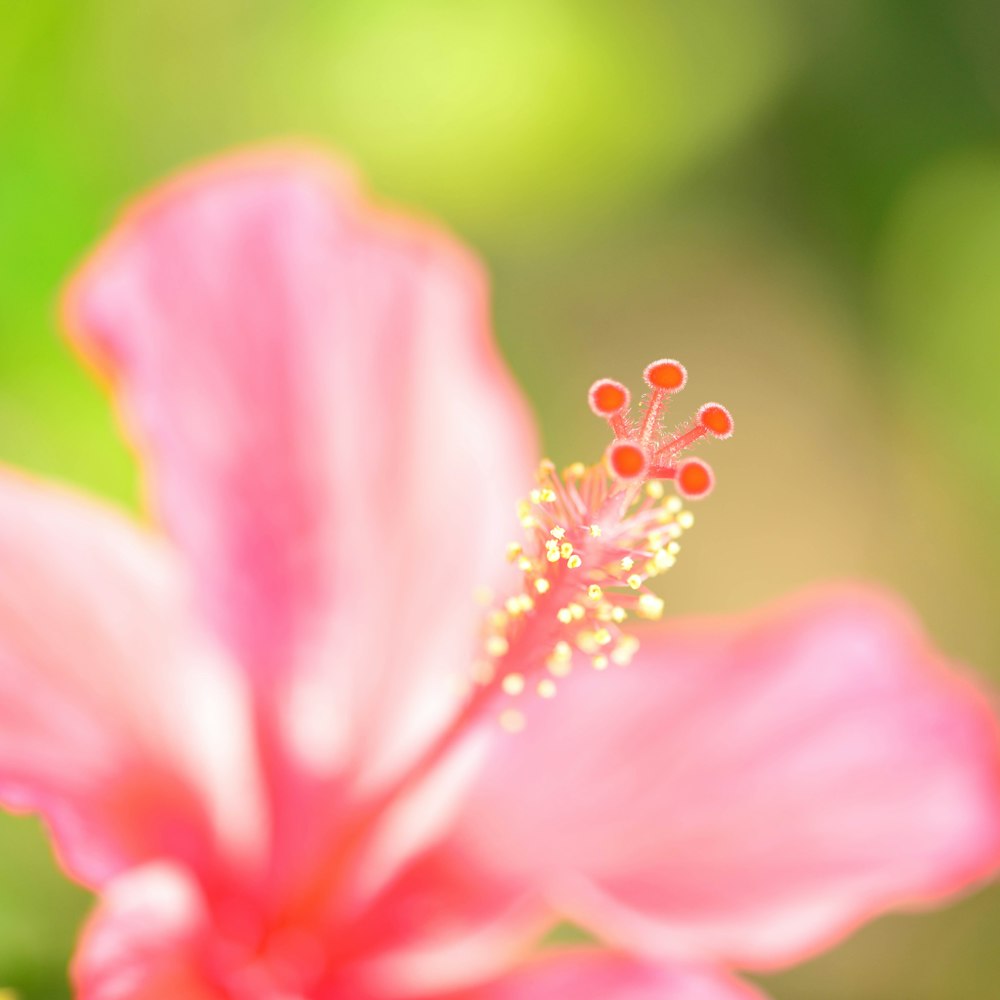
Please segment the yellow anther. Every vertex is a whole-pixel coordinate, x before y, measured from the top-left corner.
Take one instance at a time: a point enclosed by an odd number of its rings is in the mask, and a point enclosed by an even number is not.
[[[592,662],[593,668],[599,671],[606,669],[609,662],[607,656],[602,655],[598,655],[593,658]]]
[[[539,594],[544,594],[548,592],[551,586],[549,581],[544,578],[537,578],[534,583],[534,587]]]
[[[588,530],[591,537],[597,538],[601,536],[601,526],[595,523],[590,525]]]
[[[479,661],[474,664],[472,670],[472,677],[475,682],[481,685],[487,685],[494,679],[495,673],[495,667],[493,663],[489,661]]]
[[[549,658],[546,662],[549,671],[554,677],[561,678],[568,676],[571,672],[571,662]]]
[[[573,552],[573,545],[569,542],[563,542],[560,547],[560,553],[563,559],[569,559]]]
[[[692,512],[687,510],[684,510],[679,513],[677,517],[677,523],[685,530],[690,529],[694,523],[694,516]]]
[[[656,596],[651,594],[644,594],[639,598],[638,607],[638,613],[643,617],[648,619],[657,620],[662,616],[664,608],[664,604],[663,600]]]
[[[515,709],[507,709],[500,714],[499,721],[502,728],[508,732],[513,733],[521,732],[525,728],[526,722],[524,715],[519,711]]]
[[[488,619],[489,624],[494,628],[499,629],[503,629],[507,626],[509,619],[506,613],[501,610],[494,610],[489,614]]]
[[[521,613],[519,598],[514,595],[506,600],[505,607],[508,613],[512,616],[516,616]]]
[[[525,556],[523,556],[518,559],[518,567],[521,571],[526,573],[531,571],[534,567],[532,560]]]
[[[488,654],[494,657],[502,657],[508,652],[509,644],[505,637],[499,636],[491,636],[486,641],[485,647]]]
[[[567,559],[567,565],[569,569],[577,569],[582,565],[582,561],[579,555],[573,554]]]
[[[501,683],[502,688],[505,693],[512,696],[516,696],[523,692],[525,685],[525,680],[522,674],[512,673],[505,676]]]
[[[681,511],[683,507],[683,502],[681,498],[677,496],[671,496],[666,502],[665,507],[666,511],[672,514],[675,514]]]
[[[541,501],[544,503],[553,503],[556,499],[556,493],[550,488],[541,489]]]
[[[657,480],[652,480],[647,483],[645,488],[647,496],[653,499],[658,500],[664,496],[665,492],[663,484]]]
[[[569,608],[565,607],[558,610],[556,616],[559,621],[563,624],[570,624],[574,618]]]
[[[636,574],[632,574],[627,579],[627,583],[630,588],[637,591],[642,585],[642,578]]]
[[[523,549],[520,543],[516,542],[509,542],[506,549],[506,554],[508,561],[513,562],[521,555]]]
[[[546,550],[551,551],[558,551],[560,542],[555,539],[551,538],[546,540],[545,545]]]
[[[680,544],[676,541],[670,541],[666,547],[667,553],[671,555],[676,557],[679,553],[681,549]]]
[[[627,619],[627,613],[625,609],[619,606],[615,606],[612,610],[611,615],[613,621],[620,624]]]
[[[594,601],[598,601],[602,599],[603,595],[603,590],[598,584],[593,584],[588,587],[588,597]]]
[[[634,565],[634,561],[631,557],[625,556],[621,561],[621,565],[622,569],[628,571],[632,569]]]
[[[537,489],[532,489],[529,495],[530,501],[534,504],[540,504],[542,497],[542,490],[535,488]]]
[[[537,690],[539,695],[544,698],[549,699],[553,698],[556,694],[557,689],[554,681],[548,678],[544,678],[538,682]]]
[[[560,558],[560,553],[558,548],[552,548],[547,551],[546,556],[547,560],[552,563],[558,562]]]
[[[573,659],[573,649],[568,642],[561,639],[555,645],[545,662],[551,673],[558,677],[565,677],[569,672],[571,663]]]
[[[538,521],[533,515],[526,515],[520,519],[520,524],[525,530],[529,530],[538,527]]]
[[[577,636],[577,645],[583,652],[589,655],[597,654],[600,650],[600,646],[597,642],[595,634],[590,631],[581,631]]]
[[[619,640],[614,650],[611,654],[612,661],[617,665],[624,666],[630,663],[639,647],[639,641],[633,636],[622,636]]]
[[[582,620],[585,616],[586,612],[584,607],[575,602],[568,605],[568,609],[571,615],[573,620]]]
[[[594,638],[597,643],[602,646],[607,645],[612,641],[612,635],[607,629],[602,627],[594,633]]]
[[[517,598],[520,612],[527,613],[534,609],[534,601],[529,594],[526,593],[521,595]]]
[[[654,556],[653,563],[657,570],[661,572],[671,568],[676,564],[676,557],[665,549],[659,549]]]
[[[555,463],[550,459],[544,458],[539,462],[538,475],[541,477],[552,475],[555,471]]]
[[[557,525],[551,529],[550,533],[553,538],[558,540],[562,540],[565,535],[565,529],[561,526]]]
[[[586,473],[586,466],[581,462],[575,462],[566,468],[563,475],[567,478],[580,478]]]
[[[680,537],[683,533],[683,528],[678,524],[674,523],[667,526],[666,531],[669,538],[676,539]]]

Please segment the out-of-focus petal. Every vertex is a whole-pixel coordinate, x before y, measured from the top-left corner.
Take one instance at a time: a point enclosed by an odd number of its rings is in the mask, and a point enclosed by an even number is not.
[[[262,824],[249,730],[248,702],[241,678],[191,626],[182,575],[161,544],[114,513],[62,490],[0,471],[0,800],[8,807],[40,811],[53,830],[60,852],[77,877],[97,885],[123,867],[157,854],[182,858],[201,870],[223,857],[226,864],[248,862],[261,846]]]
[[[881,594],[846,586],[815,591],[750,617],[678,623],[648,635],[633,666],[569,678],[553,702],[529,704],[527,731],[502,741],[468,803],[457,837],[480,861],[519,883],[545,885],[552,900],[623,946],[757,967],[778,965],[812,952],[883,909],[938,900],[994,872],[1000,860],[1000,747],[996,723],[985,700],[941,660],[906,612]]]
[[[129,872],[111,883],[85,929],[71,972],[78,1000],[226,1000],[229,994],[211,985],[204,976],[201,951],[208,922],[203,900],[196,886],[179,869],[167,864],[151,864]]]
[[[441,999],[446,1000],[578,1000],[764,1000],[761,993],[719,972],[678,966],[647,964],[609,953],[572,951],[543,958],[490,985]]]
[[[348,921],[345,928],[337,932],[338,940],[348,939],[350,950],[360,955],[355,974],[376,995],[434,995],[493,978],[524,958],[552,924],[552,913],[536,896],[502,878],[492,878],[490,872],[464,854],[461,844],[445,837],[406,865],[357,918]]]
[[[266,149],[220,160],[160,188],[128,213],[70,286],[64,314],[75,341],[114,382],[127,426],[143,451],[156,510],[196,569],[203,603],[211,620],[258,681],[293,676],[281,689],[299,753],[318,767],[344,766],[352,755],[383,774],[432,732],[452,707],[452,677],[470,664],[476,623],[473,593],[494,578],[513,519],[512,502],[532,464],[531,424],[490,336],[484,280],[475,261],[442,234],[369,206],[346,173],[316,154]]]

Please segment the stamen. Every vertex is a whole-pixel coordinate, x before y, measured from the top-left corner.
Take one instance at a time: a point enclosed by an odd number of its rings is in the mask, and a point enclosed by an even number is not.
[[[607,455],[609,467],[618,478],[628,481],[644,478],[649,462],[645,451],[641,446],[629,441],[622,442],[616,441],[609,447]]]
[[[503,690],[507,695],[515,696],[519,694],[524,690],[525,684],[525,678],[520,674],[516,673],[512,673],[505,676],[502,683]]]
[[[590,407],[595,414],[606,419],[617,437],[626,437],[629,431],[626,413],[630,402],[630,393],[624,385],[611,379],[600,379],[592,385],[589,394]]]
[[[624,385],[616,381],[608,379],[602,379],[593,384],[590,391],[590,403],[592,408],[597,415],[608,418],[628,407],[630,399],[629,391]]]
[[[634,431],[624,412],[629,400],[628,390],[620,383],[609,379],[600,379],[590,389],[591,406],[595,413],[609,420],[616,437],[608,451],[607,459],[611,473],[625,484],[641,480],[674,479],[678,484],[678,492],[688,498],[705,497],[711,490],[715,479],[709,466],[702,461],[686,471],[681,479],[681,472],[688,464],[679,465],[677,461],[681,454],[704,436],[726,439],[732,435],[734,423],[730,412],[719,403],[707,403],[698,410],[695,418],[678,432],[663,436],[659,427],[669,396],[682,390],[687,383],[687,372],[683,365],[672,359],[661,359],[648,365],[643,374],[650,390],[638,432]]]
[[[523,713],[515,709],[507,709],[500,714],[500,724],[507,732],[514,733],[521,732],[525,727],[525,719]]]
[[[683,365],[672,359],[661,359],[648,365],[644,372],[644,379],[651,390],[641,427],[640,436],[642,441],[648,444],[659,425],[670,394],[682,390],[687,381],[687,372]]]
[[[698,412],[698,421],[709,433],[720,439],[729,438],[733,432],[733,420],[728,410],[720,404],[712,403],[701,407]]]
[[[644,379],[652,389],[659,389],[671,392],[677,392],[684,388],[687,378],[686,368],[678,362],[672,359],[662,359],[649,364],[644,372]]]
[[[544,698],[553,698],[557,692],[556,685],[554,681],[548,678],[544,678],[538,682],[537,690],[539,695]]]
[[[712,490],[714,483],[714,475],[711,469],[707,464],[697,459],[690,459],[681,465],[677,473],[676,480],[678,491],[687,498],[697,498],[705,496]]]
[[[536,486],[517,508],[526,539],[508,545],[507,558],[524,573],[522,590],[505,598],[488,617],[482,657],[473,672],[475,704],[500,699],[500,724],[511,733],[524,727],[525,715],[509,706],[530,689],[546,700],[556,695],[556,680],[569,676],[575,657],[582,655],[598,670],[622,668],[632,660],[639,641],[622,629],[633,618],[660,619],[665,602],[649,589],[649,581],[673,568],[680,550],[679,538],[693,525],[694,517],[684,506],[684,500],[707,496],[715,483],[711,468],[699,458],[680,459],[683,452],[702,437],[728,438],[733,432],[733,418],[721,404],[707,403],[678,431],[668,435],[659,427],[667,401],[687,383],[687,372],[679,362],[661,358],[643,372],[649,391],[643,405],[642,419],[635,422],[627,415],[631,397],[626,386],[610,379],[598,380],[589,391],[592,412],[608,421],[615,436],[602,462],[588,468],[577,462],[560,473],[548,459],[540,464]],[[677,495],[666,495],[665,481],[673,481]]]

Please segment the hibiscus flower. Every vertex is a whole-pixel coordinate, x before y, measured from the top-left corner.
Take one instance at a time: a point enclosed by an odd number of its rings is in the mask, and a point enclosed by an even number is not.
[[[75,345],[110,382],[127,431],[141,454],[154,528],[64,489],[5,471],[0,477],[0,800],[43,815],[66,871],[98,894],[72,970],[82,1000],[445,1000],[532,1000],[548,997],[719,1000],[758,996],[730,970],[775,968],[813,954],[885,908],[938,901],[993,873],[1000,857],[1000,757],[997,728],[983,697],[946,663],[895,599],[858,585],[825,586],[743,617],[632,625],[663,610],[648,581],[671,567],[693,518],[684,503],[713,485],[709,466],[681,454],[700,438],[728,436],[733,418],[711,403],[671,437],[661,431],[663,410],[687,379],[671,359],[649,366],[645,408],[635,417],[624,385],[603,379],[591,391],[591,406],[611,423],[615,441],[593,467],[537,465],[531,420],[491,340],[483,280],[475,260],[442,233],[369,204],[347,172],[318,155],[272,149],[220,160],[169,183],[130,210],[73,281],[63,312]],[[592,932],[593,946],[540,950],[545,931],[567,918]],[[496,595],[486,609],[472,597],[484,586]]]

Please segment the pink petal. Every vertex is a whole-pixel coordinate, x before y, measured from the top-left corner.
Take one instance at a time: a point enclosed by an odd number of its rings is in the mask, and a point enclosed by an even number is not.
[[[476,624],[473,590],[492,581],[512,525],[512,501],[531,468],[533,439],[525,410],[492,343],[483,278],[475,261],[442,234],[368,205],[346,173],[317,154],[267,149],[217,161],[168,184],[130,211],[76,279],[68,294],[65,316],[77,343],[113,379],[130,429],[142,449],[157,510],[197,571],[202,600],[213,623],[257,678],[295,674],[286,695],[297,749],[317,766],[364,751],[369,762],[388,770],[438,726],[451,707],[450,679],[470,663]]]
[[[229,995],[211,985],[204,976],[201,949],[207,918],[201,895],[180,869],[164,864],[152,864],[130,872],[111,883],[86,927],[71,972],[78,1000],[226,1000]]]
[[[247,705],[239,677],[190,627],[181,575],[161,545],[114,513],[64,491],[0,472],[0,801],[10,807],[40,811],[53,828],[61,853],[78,878],[97,885],[125,866],[160,853],[182,858],[204,869],[215,856],[247,860],[259,847],[261,824],[250,744]]]
[[[939,900],[992,873],[1000,862],[1000,749],[997,726],[984,699],[941,660],[906,612],[884,596],[854,587],[823,589],[742,619],[680,622],[648,635],[632,667],[573,676],[552,703],[529,703],[527,730],[503,741],[469,802],[457,837],[480,863],[520,884],[540,882],[557,904],[625,946],[758,967],[784,964],[831,943],[864,920],[887,908]]]
[[[498,976],[527,954],[552,924],[551,913],[520,887],[512,887],[506,879],[493,879],[490,872],[464,855],[462,844],[445,838],[413,860],[386,886],[375,902],[335,933],[339,941],[347,940],[347,951],[359,953],[356,975],[377,996],[416,993],[433,995]]]
[[[582,1000],[763,1000],[762,994],[720,973],[683,967],[644,964],[610,953],[579,951],[572,951],[543,958],[491,985],[450,997],[446,1000]]]
[[[272,945],[266,954],[225,943],[218,935],[202,895],[180,868],[156,863],[133,871],[112,882],[86,928],[71,972],[79,1000],[281,1000],[310,997],[364,997],[373,1000],[562,1000],[763,1000],[762,994],[716,970],[641,962],[617,954],[589,950],[549,952],[499,978],[456,991],[427,990],[427,977],[372,979],[371,970],[335,965],[305,986],[309,966],[318,967],[345,948],[345,941],[333,938],[318,947],[284,938],[281,959]],[[464,955],[458,950],[446,960],[464,964]],[[438,980],[449,979],[449,969],[438,968]]]

